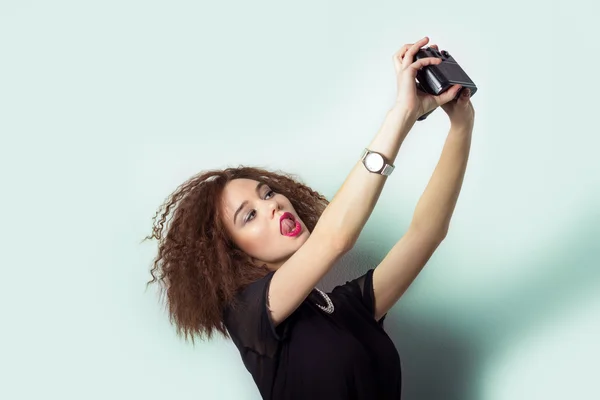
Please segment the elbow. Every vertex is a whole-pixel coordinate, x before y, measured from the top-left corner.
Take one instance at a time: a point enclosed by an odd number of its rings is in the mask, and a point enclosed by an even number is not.
[[[448,233],[449,229],[449,226],[445,226],[437,232],[434,232],[435,238],[436,236],[439,241],[443,241],[446,237]]]
[[[409,227],[409,231],[410,231],[423,237],[427,237],[430,241],[439,243],[443,241],[446,237],[448,233],[449,228],[448,226],[436,227],[428,227],[418,226],[413,224]]]
[[[355,240],[351,239],[351,235],[341,233],[339,229],[335,229],[329,226],[318,223],[311,234],[311,238],[318,237],[316,240],[320,241],[322,245],[334,250],[338,253],[343,254],[353,248]]]
[[[333,244],[336,249],[342,254],[343,254],[351,250],[354,246],[356,242],[356,239],[347,237],[340,235],[339,235],[335,237],[334,244]]]

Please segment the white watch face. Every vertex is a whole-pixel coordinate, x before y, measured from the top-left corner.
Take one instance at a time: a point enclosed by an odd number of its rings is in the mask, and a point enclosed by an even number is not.
[[[365,158],[365,163],[367,167],[370,171],[378,171],[382,169],[384,165],[384,161],[382,156],[380,154],[376,153],[369,153]]]

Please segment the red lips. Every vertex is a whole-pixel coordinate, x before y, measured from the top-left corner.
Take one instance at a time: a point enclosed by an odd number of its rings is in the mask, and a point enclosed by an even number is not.
[[[285,212],[280,218],[280,233],[283,234],[282,224],[284,220],[289,219],[293,222],[296,223],[294,216],[290,213],[289,212]]]
[[[280,223],[285,219],[292,219],[294,222],[295,220],[294,216],[290,213],[289,212],[285,212],[280,218]]]

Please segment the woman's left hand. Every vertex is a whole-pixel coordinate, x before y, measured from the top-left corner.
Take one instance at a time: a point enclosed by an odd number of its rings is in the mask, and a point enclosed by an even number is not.
[[[470,99],[470,91],[466,88],[465,88],[458,99],[445,103],[441,107],[448,115],[450,119],[452,128],[461,128],[472,129],[474,124],[474,109]],[[430,46],[439,51],[438,46],[434,44]],[[447,90],[456,90],[455,88],[460,85],[454,85],[453,87]]]
[[[449,116],[452,128],[472,130],[474,123],[474,114],[475,114],[473,106],[470,100],[470,92],[468,88],[465,88],[458,99],[449,102],[441,106],[442,108],[447,114]]]

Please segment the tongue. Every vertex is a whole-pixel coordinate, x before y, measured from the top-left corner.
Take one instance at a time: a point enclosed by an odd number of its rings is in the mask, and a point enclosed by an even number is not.
[[[293,230],[296,226],[295,222],[289,219],[286,219],[281,222],[281,230],[284,235],[290,234],[288,233]]]

